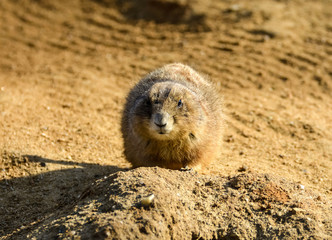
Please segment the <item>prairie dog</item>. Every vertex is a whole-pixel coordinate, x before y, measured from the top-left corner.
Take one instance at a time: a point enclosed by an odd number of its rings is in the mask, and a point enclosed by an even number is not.
[[[221,99],[219,95],[215,90],[212,84],[190,67],[179,63],[172,63],[164,66],[151,72],[138,82],[136,86],[131,90],[127,98],[122,118],[122,131],[124,142],[125,151],[124,152],[127,159],[134,167],[147,166],[158,166],[171,169],[179,169],[187,167],[197,169],[208,164],[212,160],[218,156],[220,151],[222,139],[224,119]]]

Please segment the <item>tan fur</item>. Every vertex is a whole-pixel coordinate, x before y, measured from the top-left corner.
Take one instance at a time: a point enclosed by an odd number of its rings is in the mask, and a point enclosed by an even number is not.
[[[222,140],[223,124],[222,102],[218,94],[210,83],[190,67],[179,63],[173,63],[165,66],[152,72],[142,79],[129,93],[123,114],[122,121],[122,131],[124,140],[125,154],[127,159],[134,167],[145,166],[158,166],[173,169],[178,169],[186,167],[190,167],[199,168],[206,165],[219,155]]]

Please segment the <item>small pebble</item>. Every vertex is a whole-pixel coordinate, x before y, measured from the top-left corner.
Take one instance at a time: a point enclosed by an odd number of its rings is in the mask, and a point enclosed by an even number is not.
[[[233,4],[233,6],[232,4],[230,8],[234,11],[238,11],[240,9],[240,5],[236,4]]]
[[[76,231],[70,231],[68,235],[72,237],[76,234]]]
[[[148,207],[152,205],[150,204],[152,204],[155,197],[154,194],[152,194],[148,196],[143,198],[142,198],[140,202],[143,207]]]
[[[295,214],[302,213],[300,212],[305,212],[305,210],[300,208],[296,208],[296,207],[292,209],[292,213]]]
[[[244,172],[248,170],[248,167],[244,165],[245,166],[241,166],[238,170],[238,172]]]

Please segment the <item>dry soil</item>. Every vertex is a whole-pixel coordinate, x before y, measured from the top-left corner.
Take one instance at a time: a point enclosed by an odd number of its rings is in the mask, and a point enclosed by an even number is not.
[[[0,0],[0,239],[93,239],[277,239],[332,239],[332,4],[331,0],[255,0],[251,1],[239,0],[214,1],[210,0],[80,0],[62,1],[40,0]],[[171,62],[182,62],[207,75],[224,97],[226,125],[222,155],[201,173],[173,171],[159,168],[142,168],[130,170],[130,165],[124,158],[120,127],[121,114],[126,95],[132,86],[149,71]],[[151,206],[143,208],[139,202],[152,192],[156,196]]]

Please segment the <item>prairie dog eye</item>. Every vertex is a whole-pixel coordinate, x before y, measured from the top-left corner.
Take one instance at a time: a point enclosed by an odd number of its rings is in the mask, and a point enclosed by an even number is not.
[[[181,108],[183,104],[182,100],[180,99],[178,102],[178,106],[177,104],[178,108]]]

